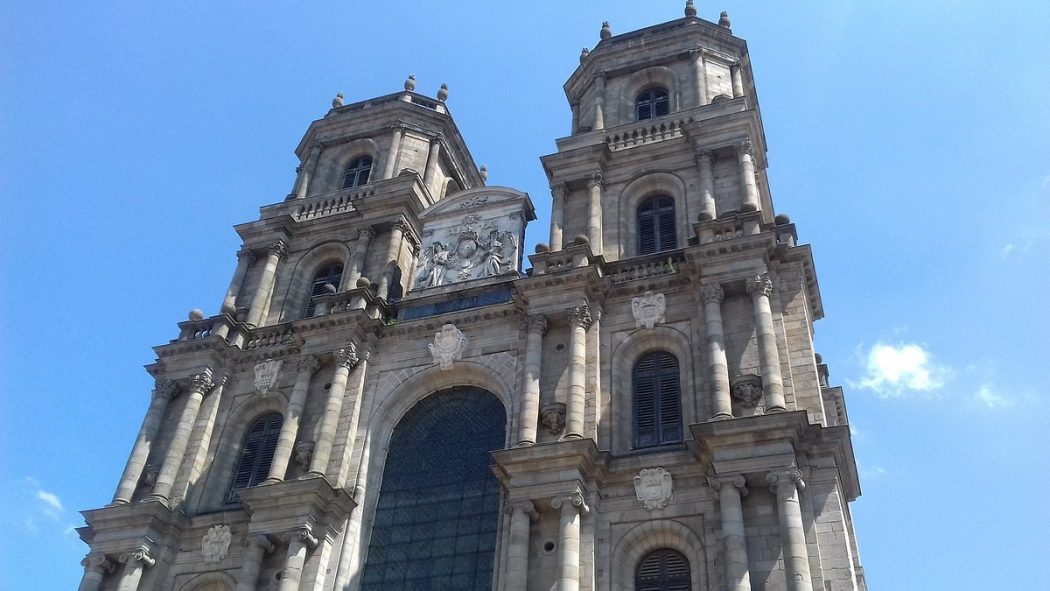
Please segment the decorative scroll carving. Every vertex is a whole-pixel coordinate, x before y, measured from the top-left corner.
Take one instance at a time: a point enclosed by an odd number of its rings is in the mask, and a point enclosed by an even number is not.
[[[213,378],[213,372],[211,368],[206,368],[200,373],[196,374],[190,379],[189,388],[194,391],[206,393],[212,389],[215,385]]]
[[[541,421],[551,434],[558,435],[562,433],[565,427],[566,407],[566,403],[555,402],[544,405],[541,412]]]
[[[631,307],[634,318],[636,323],[636,327],[644,327],[650,330],[654,328],[656,324],[665,322],[665,296],[661,293],[654,293],[650,291],[646,291],[642,296],[632,298]]]
[[[700,293],[702,299],[705,304],[710,303],[722,303],[724,300],[724,292],[721,286],[716,283],[711,284],[705,284],[701,286]]]
[[[156,386],[153,392],[153,397],[159,399],[167,399],[169,401],[177,395],[180,386],[173,380],[163,380],[157,382]]]
[[[546,333],[548,326],[548,322],[546,318],[543,314],[530,314],[525,319],[525,328],[528,333],[539,332],[541,335]]]
[[[774,471],[767,474],[766,479],[770,486],[770,490],[776,494],[779,486],[795,486],[799,491],[804,490],[805,484],[800,470],[796,468],[789,468],[784,470]]]
[[[560,510],[566,502],[572,506],[576,507],[581,515],[587,515],[591,509],[586,503],[583,494],[578,490],[563,496],[557,496],[551,499],[550,505],[553,509]]]
[[[310,355],[302,355],[297,362],[297,372],[301,373],[306,372],[313,374],[321,367],[321,361],[316,356]]]
[[[585,304],[585,305],[569,308],[567,312],[570,322],[574,326],[581,326],[585,329],[589,328],[593,322],[594,318],[592,316],[590,307]]]
[[[760,274],[752,277],[747,281],[746,285],[747,293],[753,297],[763,295],[768,297],[772,294],[773,288],[773,283],[767,274]]]
[[[287,251],[287,246],[284,240],[282,239],[272,243],[269,247],[269,254],[279,258],[284,256]]]
[[[221,562],[226,556],[232,540],[232,536],[229,525],[223,524],[211,526],[206,534],[202,537],[201,546],[201,552],[205,562]]]
[[[539,514],[534,503],[528,499],[518,499],[508,503],[508,512],[512,513],[516,510],[521,510],[524,514],[528,516],[531,521],[537,521]]]
[[[637,499],[642,502],[644,507],[650,511],[664,509],[673,498],[673,480],[671,474],[661,467],[643,468],[634,478],[634,483]]]
[[[748,492],[746,481],[743,476],[739,474],[734,475],[718,476],[708,477],[707,482],[710,487],[717,491],[723,486],[732,486],[738,489],[741,497],[746,496]]]
[[[761,377],[757,375],[746,375],[738,377],[734,380],[731,386],[731,393],[732,397],[740,401],[745,408],[754,408],[762,400],[763,394],[763,389]]]
[[[281,366],[283,362],[282,360],[267,359],[253,366],[255,375],[254,386],[258,394],[265,396],[270,390],[276,386]]]
[[[352,342],[348,342],[347,345],[339,349],[333,353],[334,358],[337,366],[345,367],[346,369],[351,370],[356,366],[359,360],[356,345]]]
[[[459,329],[452,324],[444,324],[439,332],[435,333],[434,342],[428,345],[431,354],[442,370],[451,369],[453,361],[462,359],[462,355],[467,343],[467,338]]]
[[[138,563],[144,567],[149,567],[154,565],[156,561],[152,556],[150,548],[145,545],[141,545],[128,552],[121,554],[118,559],[120,563]]]

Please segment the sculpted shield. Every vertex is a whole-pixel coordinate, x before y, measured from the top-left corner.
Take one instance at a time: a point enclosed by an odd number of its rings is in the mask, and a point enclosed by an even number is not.
[[[644,468],[634,477],[634,481],[637,499],[642,502],[645,508],[650,511],[664,508],[673,498],[673,481],[671,475],[662,467]]]
[[[641,296],[632,299],[632,313],[636,323],[636,327],[644,327],[652,330],[657,323],[663,323],[665,318],[665,294],[648,291]]]
[[[232,537],[229,525],[217,525],[211,527],[202,539],[202,555],[205,562],[220,562],[225,558],[231,542]]]
[[[438,333],[435,334],[434,343],[427,345],[434,359],[440,366],[442,370],[451,369],[453,361],[461,359],[467,340],[461,331],[452,324],[445,324]]]
[[[267,394],[269,390],[276,386],[280,368],[283,362],[279,360],[268,359],[259,363],[254,366],[255,378],[254,384],[257,392],[263,395]]]

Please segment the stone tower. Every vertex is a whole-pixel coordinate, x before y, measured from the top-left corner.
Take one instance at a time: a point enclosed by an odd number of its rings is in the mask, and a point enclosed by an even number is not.
[[[798,243],[794,224],[774,211],[766,175],[766,146],[747,46],[732,34],[725,12],[716,24],[697,17],[690,0],[681,19],[618,36],[606,25],[564,87],[572,113],[572,133],[541,159],[553,193],[550,239],[523,262],[524,226],[535,217],[529,195],[511,188],[487,186],[446,107],[446,86],[433,98],[417,93],[411,75],[402,92],[346,105],[339,94],[325,117],[312,123],[296,150],[301,162],[291,193],[237,230],[243,240],[237,267],[217,315],[194,311],[148,369],[158,384],[111,505],[86,511],[81,536],[90,547],[81,590],[245,591],[250,590],[505,589],[514,591],[651,589],[837,591],[865,589],[848,503],[860,493],[841,388],[829,386],[827,369],[813,349],[812,328],[823,313],[810,248]]]

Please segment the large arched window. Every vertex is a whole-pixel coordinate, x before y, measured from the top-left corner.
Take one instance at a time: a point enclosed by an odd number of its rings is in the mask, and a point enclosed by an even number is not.
[[[636,571],[635,580],[635,591],[691,591],[691,580],[689,563],[685,556],[672,549],[664,548],[652,551],[643,558]]]
[[[677,243],[675,223],[675,201],[669,196],[659,196],[647,199],[640,204],[637,211],[637,249],[640,256],[677,248]]]
[[[669,114],[669,94],[667,90],[663,88],[653,88],[641,93],[636,99],[636,120],[644,120],[658,117]]]
[[[503,447],[505,440],[505,410],[501,402],[491,393],[476,387],[458,386],[431,395],[419,402],[400,420],[391,437],[362,580],[361,591],[397,589],[491,589],[497,528],[499,521],[500,486],[488,467],[492,462],[489,452]]]
[[[360,186],[368,183],[372,167],[373,161],[370,156],[363,156],[352,161],[345,169],[344,174],[343,189]]]
[[[325,294],[325,285],[330,284],[338,288],[341,282],[343,270],[343,265],[340,263],[331,263],[322,267],[315,276],[312,283],[309,297],[304,315],[306,319],[314,316],[318,297]]]
[[[230,486],[225,499],[226,503],[233,503],[237,501],[236,490],[254,486],[260,483],[267,477],[276,447],[284,416],[278,413],[271,413],[261,417],[254,422],[246,433],[239,460]]]
[[[635,365],[632,373],[634,412],[634,448],[643,448],[682,441],[682,416],[679,369],[678,360],[669,353],[660,351],[646,354]]]

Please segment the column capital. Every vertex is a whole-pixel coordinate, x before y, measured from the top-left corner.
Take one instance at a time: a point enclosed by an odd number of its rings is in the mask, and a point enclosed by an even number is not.
[[[370,226],[366,226],[359,229],[358,234],[358,240],[361,241],[362,240],[369,241],[374,238],[375,234],[375,230]]]
[[[705,304],[712,303],[721,304],[724,300],[724,292],[720,284],[716,283],[706,283],[701,286],[700,291],[701,298]]]
[[[207,366],[201,372],[194,375],[189,379],[188,390],[191,392],[197,392],[205,394],[215,387],[216,383],[213,377],[213,370]]]
[[[137,563],[143,567],[149,567],[154,565],[156,561],[150,549],[147,545],[143,544],[127,552],[121,554],[118,560],[122,563]]]
[[[559,199],[564,199],[568,194],[568,187],[567,183],[563,182],[557,182],[550,185],[551,192],[553,197]]]
[[[571,324],[574,326],[582,326],[584,329],[588,329],[594,321],[589,304],[583,304],[583,305],[567,309],[567,314]]]
[[[733,474],[729,475],[724,475],[708,476],[707,481],[708,485],[714,490],[719,491],[724,486],[729,486],[734,487],[739,490],[741,496],[746,496],[748,491],[744,477],[739,474]]]
[[[509,508],[511,513],[519,510],[529,517],[530,521],[537,521],[539,514],[534,503],[529,499],[517,499],[509,502]]]
[[[407,220],[404,216],[400,216],[391,223],[391,229],[397,229],[404,233],[411,233],[411,226]]]
[[[249,262],[253,262],[256,257],[254,252],[243,245],[237,252],[236,256],[239,260],[243,259]]]
[[[524,323],[527,333],[533,333],[537,332],[542,335],[545,334],[548,328],[548,322],[546,316],[542,314],[530,314],[525,317]]]
[[[312,375],[314,373],[320,368],[321,364],[320,360],[315,355],[302,355],[297,362],[297,372],[301,374],[307,373]]]
[[[352,370],[356,366],[359,361],[359,357],[356,345],[352,342],[348,342],[344,347],[336,350],[333,354],[337,367],[344,367],[348,370]]]
[[[588,188],[592,189],[596,187],[603,187],[603,177],[601,171],[595,171],[591,176],[587,183]]]
[[[780,486],[795,486],[799,491],[804,490],[805,486],[801,471],[797,468],[788,468],[769,472],[765,477],[770,486],[772,492],[777,493]]]
[[[749,155],[747,156],[753,157],[754,153],[752,141],[748,136],[740,140],[735,144],[735,149],[738,156]]]
[[[176,396],[179,390],[179,384],[173,380],[164,379],[166,380],[158,380],[152,394],[152,399],[161,399],[169,401]]]
[[[90,553],[81,562],[81,564],[86,570],[91,571],[111,573],[115,568],[115,564],[106,555],[99,553]]]
[[[288,534],[289,541],[299,541],[309,548],[312,549],[316,547],[318,543],[318,538],[314,535],[312,526],[305,524],[304,525],[297,527]]]
[[[275,545],[270,540],[266,534],[254,534],[253,535],[249,535],[245,541],[245,546],[250,547],[258,547],[262,549],[264,553],[270,553],[275,549]]]
[[[287,252],[287,245],[283,238],[278,240],[269,245],[268,250],[270,255],[279,258],[283,257]]]
[[[713,151],[708,149],[704,149],[706,150],[701,150],[696,153],[696,160],[697,164],[702,165],[711,165],[716,161],[716,157]]]
[[[578,491],[574,492],[564,495],[553,497],[550,502],[551,507],[556,510],[560,510],[564,506],[572,506],[576,508],[581,515],[587,515],[591,509],[586,503],[582,492]]]
[[[771,296],[773,289],[773,284],[767,273],[762,273],[749,278],[746,283],[746,288],[748,295],[752,297],[761,296]]]

